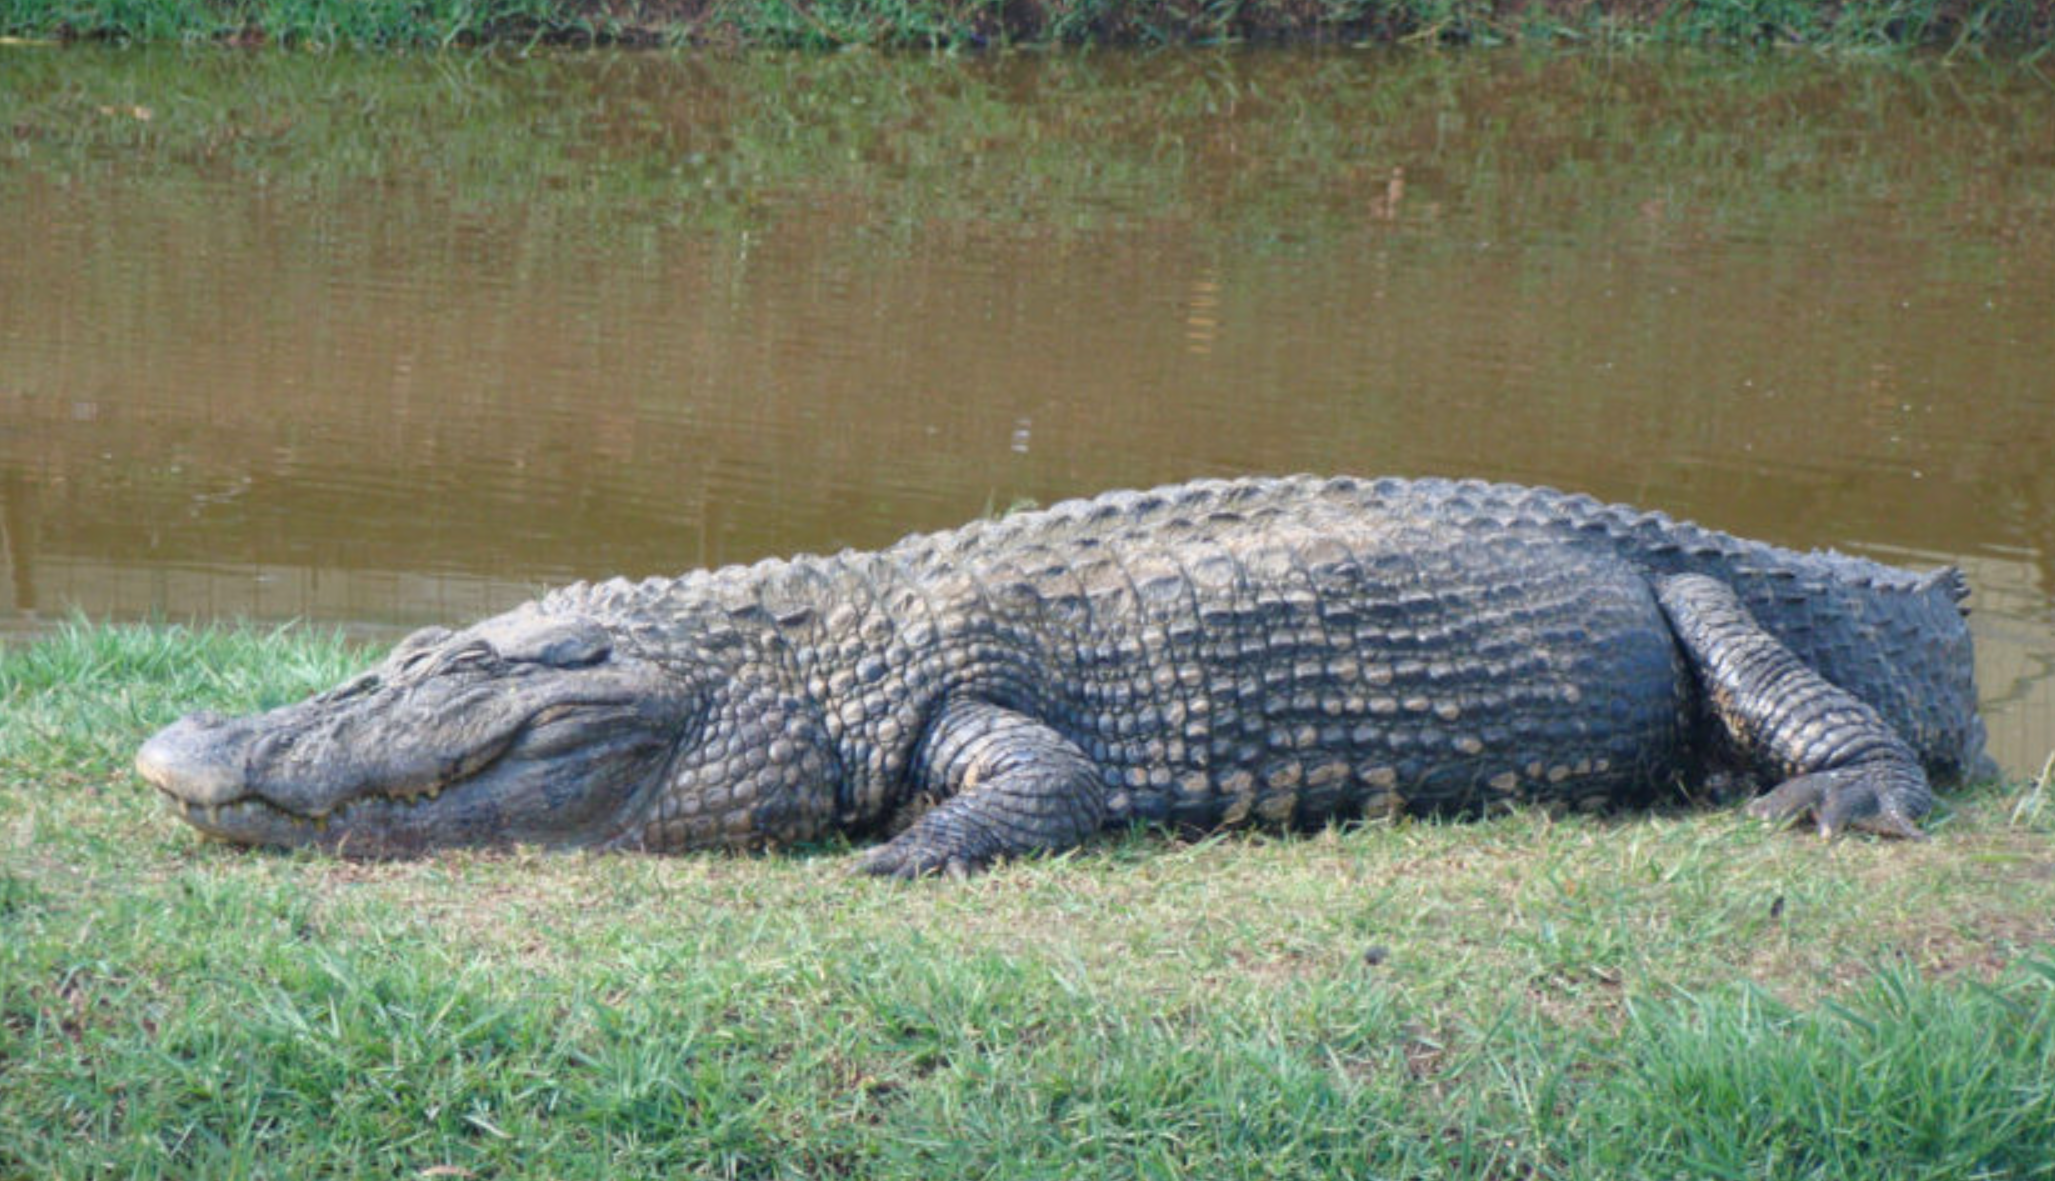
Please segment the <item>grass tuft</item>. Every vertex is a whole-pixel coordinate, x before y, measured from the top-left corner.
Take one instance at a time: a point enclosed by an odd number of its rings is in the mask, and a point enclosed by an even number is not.
[[[1895,1177],[2047,1177],[2055,1163],[2055,1090],[2046,1085],[2055,1041],[2055,959],[2026,961],[2013,989],[1936,987],[1900,962],[1885,962],[1849,997],[1800,1013],[1748,988],[1636,1008],[1625,1043],[1629,1054],[1616,1084],[1605,1088],[1600,1119],[1622,1135],[1594,1162],[1716,1176],[1847,1176],[1878,1167]],[[1641,1141],[1626,1153],[1629,1134]]]

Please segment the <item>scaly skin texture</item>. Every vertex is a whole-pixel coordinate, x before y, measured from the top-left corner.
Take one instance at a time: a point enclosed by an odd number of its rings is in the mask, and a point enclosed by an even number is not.
[[[884,551],[766,562],[663,580],[577,584],[461,632],[418,632],[372,672],[307,702],[241,720],[195,714],[158,734],[139,753],[138,769],[203,830],[242,843],[321,845],[366,854],[510,841],[656,850],[787,844],[838,832],[890,835],[861,865],[898,876],[971,869],[1004,855],[1072,846],[1105,827],[1141,820],[1201,829],[1254,821],[1292,827],[1401,811],[1486,812],[1524,801],[1588,809],[1640,802],[1718,770],[1759,777],[1762,813],[1910,836],[1930,804],[1929,782],[1986,771],[1958,573],[1921,575],[1833,553],[1801,554],[1553,490],[1473,483],[1296,479],[1203,482],[1101,497],[905,540]]]

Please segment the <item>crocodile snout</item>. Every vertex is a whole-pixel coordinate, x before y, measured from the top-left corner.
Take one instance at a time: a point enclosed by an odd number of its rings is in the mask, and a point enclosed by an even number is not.
[[[230,741],[228,720],[212,712],[197,712],[180,719],[148,740],[137,753],[136,768],[145,780],[174,797],[193,805],[214,806],[229,803],[247,794],[245,771],[240,756],[241,745]]]

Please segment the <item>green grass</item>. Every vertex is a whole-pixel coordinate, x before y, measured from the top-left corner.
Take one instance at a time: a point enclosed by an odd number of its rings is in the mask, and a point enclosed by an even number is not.
[[[217,233],[223,187],[338,205],[377,199],[432,229],[457,211],[527,232],[570,235],[610,270],[639,266],[650,232],[777,232],[785,206],[829,201],[863,209],[873,232],[905,249],[964,226],[1022,222],[1060,242],[1084,242],[1173,213],[1233,256],[1344,251],[1361,239],[1367,162],[1422,161],[1437,202],[1433,225],[1400,218],[1381,231],[1432,245],[1501,233],[1512,216],[1532,233],[1633,239],[1657,193],[1671,217],[1723,234],[1828,232],[1879,191],[1979,232],[1964,249],[2046,223],[2055,181],[2039,133],[2050,85],[2034,68],[1889,60],[1855,67],[1778,55],[1630,53],[1600,63],[1571,56],[1372,53],[987,56],[555,54],[534,57],[268,54],[80,49],[0,55],[2,202],[27,183],[145,186],[170,238]],[[1565,127],[1594,144],[1633,145],[1599,166],[1561,148]],[[1907,118],[1945,99],[1963,110],[1961,118]],[[85,268],[127,255],[110,249],[80,259]],[[357,249],[346,234],[323,250]]]
[[[1924,845],[1818,841],[1722,813],[1377,825],[1292,839],[1242,833],[1189,845],[1141,832],[1071,855],[1012,864],[966,883],[894,884],[846,877],[843,852],[668,858],[461,853],[387,864],[243,851],[203,841],[164,811],[126,766],[147,731],[188,708],[253,709],[329,684],[369,657],[327,634],[78,627],[0,654],[0,1176],[381,1177],[2055,1177],[2055,822],[2030,785],[2000,785],[1948,799]]]
[[[596,6],[551,0],[0,0],[0,30],[19,36],[48,36],[142,42],[191,42],[230,41],[248,44],[271,42],[300,46],[437,47],[493,40],[599,40],[618,36],[622,30]]]
[[[625,4],[592,0],[0,0],[0,35],[117,40],[432,47],[493,42],[771,45],[816,48],[863,46],[950,48],[1079,43],[1216,43],[1279,39],[1464,43],[1591,41],[1702,44],[1815,44],[1859,49],[1884,45],[2043,44],[2055,29],[2055,4],[2042,0],[1044,0],[641,0]]]

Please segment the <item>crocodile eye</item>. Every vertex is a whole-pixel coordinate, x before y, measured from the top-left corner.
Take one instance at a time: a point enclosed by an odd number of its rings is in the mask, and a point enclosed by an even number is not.
[[[456,647],[442,650],[433,663],[435,672],[444,672],[462,669],[489,669],[497,667],[501,662],[501,655],[486,641],[477,639]]]
[[[486,640],[473,636],[460,638],[459,642],[395,652],[385,668],[386,682],[396,686],[411,685],[452,673],[498,670],[502,663],[501,654]]]
[[[384,682],[377,671],[368,671],[320,695],[315,699],[328,704],[334,704],[367,694],[379,688]]]
[[[397,644],[386,659],[386,667],[396,677],[405,677],[412,674],[454,634],[448,628],[428,627],[411,633]]]
[[[448,639],[453,633],[447,628],[431,626],[414,631],[401,640],[393,649],[390,658],[396,660],[416,655],[439,645]]]

